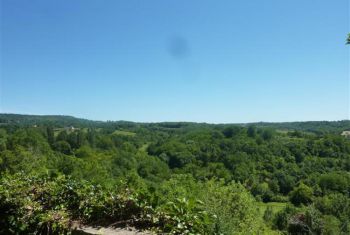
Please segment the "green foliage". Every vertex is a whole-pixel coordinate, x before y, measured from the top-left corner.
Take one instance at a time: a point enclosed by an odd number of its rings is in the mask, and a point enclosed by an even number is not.
[[[311,188],[306,185],[302,183],[300,185],[293,190],[290,194],[290,200],[293,204],[298,206],[302,204],[306,205],[312,202],[313,198],[313,192],[312,188]]]
[[[264,129],[261,135],[262,137],[265,141],[268,141],[272,139],[274,135],[274,131],[271,129],[265,129],[265,131]]]
[[[46,132],[47,136],[47,140],[51,147],[53,145],[55,141],[54,132],[53,128],[50,126],[48,126],[46,130],[47,134]]]
[[[322,175],[320,178],[319,184],[321,188],[324,192],[329,191],[335,191],[348,194],[349,192],[350,194],[350,176],[346,173],[329,173]]]
[[[335,216],[329,215],[325,215],[323,218],[323,229],[322,229],[323,234],[328,235],[335,235],[342,234],[341,227],[341,223]]]
[[[251,190],[251,193],[259,200],[261,200],[265,202],[271,201],[271,200],[273,196],[273,192],[270,190],[269,185],[268,183],[264,182],[265,183],[255,184],[254,184]]]
[[[273,223],[275,228],[279,230],[285,231],[288,229],[290,218],[297,213],[297,209],[294,207],[290,205],[289,204],[286,208],[276,213]]]
[[[228,127],[223,130],[223,133],[226,138],[231,138],[238,135],[241,132],[242,128],[237,126],[230,126],[232,127]]]
[[[68,155],[72,153],[72,150],[70,144],[66,141],[61,140],[54,143],[53,148],[57,151]]]
[[[0,129],[0,151],[4,151],[6,150],[7,140],[7,133],[5,129]]]
[[[53,182],[48,182],[44,179],[32,178],[20,174],[13,177],[5,176],[2,177],[0,183],[0,212],[1,210],[0,232],[4,234],[23,233],[56,234],[64,233],[68,231],[69,223],[67,210],[61,206],[64,202],[64,198],[59,198],[60,186]]]
[[[339,220],[340,224],[340,229],[342,233],[346,234],[350,232],[350,200],[348,196],[338,193],[333,193],[317,199],[315,203],[315,207],[323,214],[329,216],[333,216]],[[334,223],[334,218],[333,221]]]
[[[205,201],[194,199],[178,198],[176,194],[172,194],[173,200],[155,208],[148,203],[149,199],[146,195],[135,192],[125,184],[119,184],[118,188],[112,191],[98,186],[93,185],[86,181],[78,181],[62,176],[52,178],[44,176],[30,176],[22,174],[11,175],[4,175],[0,181],[0,224],[2,233],[28,233],[51,234],[61,234],[70,231],[73,220],[82,223],[96,222],[105,223],[109,221],[128,221],[132,224],[136,224],[151,227],[158,231],[174,234],[203,234],[215,232],[229,234],[233,232],[240,233],[258,231],[260,225],[256,219],[256,211],[253,205],[253,200],[241,185],[232,184],[226,187],[221,183],[213,181],[205,183],[209,188],[209,193],[202,197]],[[220,203],[214,201],[214,195],[223,199]],[[203,185],[194,185],[200,189]]]
[[[163,215],[160,219],[161,224],[164,226],[164,231],[173,234],[204,234],[208,233],[209,228],[211,224],[211,219],[207,212],[203,208],[203,202],[196,200],[188,200],[185,198],[181,198],[183,199],[178,199],[174,202],[170,201],[159,211],[167,211],[159,214]]]
[[[272,221],[274,213],[273,214],[273,210],[271,206],[268,206],[264,212],[263,218],[265,222],[270,223]]]
[[[111,223],[124,220],[132,221],[150,229],[177,234],[255,234],[259,233],[273,234],[272,228],[290,234],[350,234],[350,175],[350,140],[340,135],[342,131],[350,129],[350,122],[256,123],[248,125],[217,125],[193,123],[144,123],[118,122],[96,122],[69,117],[0,115],[0,174],[2,205],[1,228],[11,233],[31,232],[42,233],[64,233],[69,231],[72,219],[85,223]],[[294,204],[286,207],[287,202]]]
[[[249,126],[247,130],[247,135],[252,138],[254,138],[256,135],[256,130],[255,126]]]
[[[203,190],[199,196],[204,203],[204,206],[209,213],[216,215],[213,227],[213,234],[242,234],[246,233],[250,234],[254,234],[263,229],[261,217],[259,219],[259,212],[253,198],[241,184],[231,183],[225,186],[224,182],[216,182],[213,179],[202,184],[202,188]]]

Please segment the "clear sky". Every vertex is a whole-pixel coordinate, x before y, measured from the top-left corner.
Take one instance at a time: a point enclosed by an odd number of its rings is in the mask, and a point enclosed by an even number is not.
[[[1,14],[1,69],[0,112],[30,114],[62,114],[98,120],[163,121],[191,121],[215,123],[269,121],[332,120],[349,119],[349,48],[344,44],[349,30],[349,9],[348,0],[139,0],[0,0]]]

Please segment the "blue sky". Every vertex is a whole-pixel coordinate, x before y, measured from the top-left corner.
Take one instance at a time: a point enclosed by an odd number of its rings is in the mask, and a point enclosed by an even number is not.
[[[126,0],[122,1],[106,0],[51,0],[1,0],[1,68],[0,112],[31,114],[62,114],[98,120],[163,121],[191,121],[217,123],[271,121],[336,120],[349,119],[349,48],[344,44],[349,29],[349,8],[347,0],[265,0],[222,0],[218,1],[210,0]]]

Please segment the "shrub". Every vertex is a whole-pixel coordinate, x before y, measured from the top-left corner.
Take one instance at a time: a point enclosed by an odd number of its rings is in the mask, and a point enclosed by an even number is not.
[[[298,206],[302,204],[306,204],[304,205],[311,203],[313,199],[313,192],[312,188],[311,188],[306,185],[302,183],[300,185],[293,190],[290,194],[290,200],[294,205]]]

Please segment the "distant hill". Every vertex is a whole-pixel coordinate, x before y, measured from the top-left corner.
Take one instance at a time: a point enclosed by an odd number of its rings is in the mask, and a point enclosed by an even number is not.
[[[350,120],[334,121],[318,121],[296,122],[267,122],[227,124],[212,124],[188,122],[170,122],[148,123],[140,123],[124,121],[94,121],[86,119],[78,118],[72,116],[58,115],[33,115],[11,114],[0,114],[0,125],[32,126],[37,125],[52,125],[58,127],[65,127],[69,126],[80,127],[105,127],[111,125],[122,126],[125,128],[131,128],[137,126],[149,127],[159,129],[184,129],[208,126],[217,126],[221,127],[234,126],[249,126],[251,125],[262,128],[269,128],[290,131],[302,131],[316,133],[340,133],[343,131],[350,130]]]
[[[350,130],[350,120],[343,120],[339,121],[317,121],[295,122],[288,122],[272,123],[266,122],[254,123],[252,124],[258,127],[264,127],[276,129],[287,130],[291,130],[304,131],[316,133],[334,132],[341,133],[341,132],[346,130]]]
[[[45,125],[52,125],[60,127],[71,126],[80,127],[85,126],[96,125],[100,123],[102,123],[101,122],[78,118],[72,116],[56,115],[33,115],[11,114],[0,114],[0,125],[6,125],[6,124],[22,126]]]

